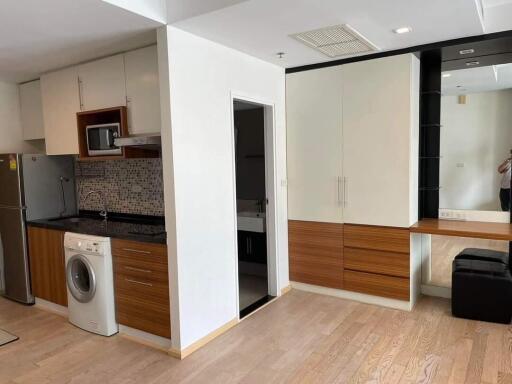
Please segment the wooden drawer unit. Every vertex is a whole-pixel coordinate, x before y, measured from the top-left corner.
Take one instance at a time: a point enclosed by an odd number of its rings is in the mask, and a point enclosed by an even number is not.
[[[409,254],[384,251],[373,250],[344,247],[344,267],[345,269],[375,273],[399,277],[403,277],[408,278],[410,274],[409,259],[410,259]]]
[[[170,309],[167,254],[167,249],[165,245],[144,243],[122,240],[112,240],[112,252],[114,259],[116,310],[117,321],[121,324],[167,338],[171,337],[170,322]]]
[[[369,294],[403,300],[409,300],[410,284],[410,234],[408,229],[386,227],[355,225],[345,224],[344,229],[344,289]]]
[[[344,224],[344,246],[347,247],[394,252],[410,254],[410,233],[408,229],[386,227],[372,226],[356,225]]]
[[[409,300],[409,279],[389,276],[380,274],[368,273],[348,270],[344,270],[344,288],[347,290],[391,298],[402,300]]]
[[[289,252],[290,278],[292,281],[334,288],[343,288],[343,225],[339,224],[301,221],[289,221]]]

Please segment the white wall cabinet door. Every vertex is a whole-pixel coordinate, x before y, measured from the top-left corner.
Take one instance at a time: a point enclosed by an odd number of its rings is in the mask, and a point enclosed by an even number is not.
[[[42,103],[40,80],[37,80],[19,85],[20,97],[21,119],[22,123],[23,135],[23,140],[28,140],[45,139],[44,129]]]
[[[148,47],[125,53],[126,86],[128,117],[128,126],[130,134],[159,133],[161,130],[159,77],[158,70],[157,46]]]
[[[80,111],[79,93],[78,74],[77,67],[73,67],[46,74],[41,77],[41,89],[43,112],[44,128],[46,143],[46,151],[48,155],[73,154],[79,153],[76,113]]]
[[[126,90],[124,60],[124,55],[120,54],[81,65],[78,68],[80,83],[80,95],[81,109],[85,111],[122,106],[126,106]]]
[[[414,159],[417,155],[417,134],[418,128],[417,113],[419,72],[415,69],[418,65],[418,60],[412,55],[403,55],[352,63],[343,66],[343,173],[346,191],[344,213],[345,223],[403,227],[409,227],[417,211],[415,203],[417,199],[417,163]]]
[[[342,191],[342,76],[341,67],[327,68],[290,74],[286,78],[287,128],[287,162],[288,184],[288,217],[292,220],[298,220],[337,223],[343,222]]]

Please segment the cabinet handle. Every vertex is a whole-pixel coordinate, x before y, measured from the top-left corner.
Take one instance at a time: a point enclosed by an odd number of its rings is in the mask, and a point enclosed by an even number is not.
[[[342,185],[343,181],[341,176],[338,176],[337,179],[337,193],[338,205],[342,205],[343,203],[343,199],[341,195],[342,191]]]
[[[83,111],[83,105],[84,107],[83,100],[83,92],[82,88],[83,84],[79,76],[78,79],[78,86],[79,98],[80,110]]]
[[[249,246],[249,239],[247,236],[246,241],[246,252],[249,256],[250,253]]]
[[[249,252],[252,256],[252,239],[250,236],[249,241]]]
[[[148,273],[152,273],[152,271],[150,270],[138,268],[135,267],[125,266],[126,271],[127,270],[139,272]]]
[[[151,254],[151,252],[142,250],[138,250],[129,248],[123,248],[124,251],[136,253],[145,254]]]
[[[343,206],[346,207],[348,203],[348,179],[349,178],[345,177],[343,179]]]
[[[126,280],[127,282],[137,284],[146,286],[151,287],[153,286],[153,284],[139,281],[127,278],[125,278],[125,282]]]

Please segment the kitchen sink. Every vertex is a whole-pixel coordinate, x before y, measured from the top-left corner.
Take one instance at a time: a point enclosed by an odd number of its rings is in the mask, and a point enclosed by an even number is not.
[[[248,212],[237,212],[237,229],[242,231],[255,232],[263,233],[266,232],[266,217],[265,213],[256,212],[252,212],[246,211]]]

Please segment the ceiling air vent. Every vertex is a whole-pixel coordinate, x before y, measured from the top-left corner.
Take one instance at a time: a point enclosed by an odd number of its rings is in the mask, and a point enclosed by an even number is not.
[[[310,47],[315,49],[332,58],[342,56],[371,52],[379,49],[347,24],[323,28],[305,32],[289,35]]]

